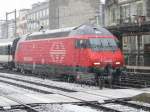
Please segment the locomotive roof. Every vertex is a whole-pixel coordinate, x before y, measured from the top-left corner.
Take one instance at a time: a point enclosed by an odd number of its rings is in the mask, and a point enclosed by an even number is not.
[[[63,37],[73,36],[82,35],[98,35],[105,36],[103,35],[107,36],[112,35],[109,31],[104,28],[100,27],[96,27],[89,25],[80,25],[82,26],[74,27],[64,28],[52,30],[48,30],[39,32],[35,32],[26,36],[28,37],[26,38],[27,40],[38,39],[50,38]]]
[[[30,34],[30,36],[42,35],[46,34],[50,34],[62,32],[68,32],[75,28],[76,27],[71,27],[67,28],[64,28],[51,30],[42,31],[38,32],[33,32],[35,33]]]

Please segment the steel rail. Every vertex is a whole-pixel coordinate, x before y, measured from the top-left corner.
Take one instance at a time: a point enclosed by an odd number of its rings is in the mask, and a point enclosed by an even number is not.
[[[122,112],[111,108],[105,107],[101,105],[94,102],[87,101],[82,99],[70,96],[65,94],[66,93],[62,94],[64,93],[53,92],[53,94],[57,94],[63,96],[77,100],[86,104],[90,106],[101,110],[101,109],[106,111],[115,112]],[[6,81],[0,80],[2,82],[9,82],[7,81]],[[12,83],[11,81],[10,84]],[[105,97],[107,96],[102,96]],[[20,102],[19,104],[21,104]],[[39,92],[40,92],[40,91],[39,90]],[[88,92],[88,94],[89,94],[89,93]]]
[[[59,90],[66,92],[77,92],[77,91],[69,89],[58,87],[46,84],[45,84],[34,82],[27,80],[20,79],[16,78],[8,77],[9,76],[4,76],[0,75],[0,77],[7,78],[8,79],[12,79],[18,81],[20,81],[31,84],[35,84],[36,85],[45,87]]]
[[[38,92],[46,94],[52,94],[54,93],[43,90],[31,87],[19,84],[13,83],[14,82],[5,81],[0,79],[0,82],[6,83],[12,85],[26,89],[27,89]]]
[[[130,107],[133,107],[138,109],[142,109],[146,111],[150,111],[150,107],[146,106],[133,103],[126,101],[117,100],[113,103],[115,103],[119,104],[117,103],[121,104],[126,105]]]
[[[23,103],[24,103],[15,99],[13,97],[7,96],[6,95],[0,95],[23,106],[22,108],[24,107],[25,110],[26,110],[27,112],[41,112],[28,105]],[[5,108],[3,108],[4,110],[7,110]],[[2,109],[2,108],[1,108]]]
[[[84,100],[83,100],[79,98],[73,97],[65,94],[57,93],[53,92],[53,94],[57,94],[67,97],[78,100],[92,107],[98,108],[101,109],[112,112],[121,112],[121,111],[110,108],[109,108],[97,103],[91,102]],[[104,95],[100,95],[96,94],[83,91],[79,91],[82,92],[95,95],[108,98],[112,98],[113,97],[109,97]],[[117,101],[117,100],[116,99],[116,101]]]

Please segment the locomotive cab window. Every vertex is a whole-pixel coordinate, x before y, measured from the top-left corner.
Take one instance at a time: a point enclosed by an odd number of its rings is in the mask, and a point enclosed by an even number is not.
[[[113,51],[117,49],[117,43],[116,45],[115,39],[109,38],[94,38],[90,39],[90,44],[92,49],[95,51],[108,50]]]
[[[88,48],[89,46],[89,40],[87,39],[79,39],[81,40],[76,40],[76,44],[75,47],[78,48]]]

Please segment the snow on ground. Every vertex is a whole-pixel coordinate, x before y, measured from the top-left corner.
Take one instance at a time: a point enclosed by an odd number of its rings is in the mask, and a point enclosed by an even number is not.
[[[31,94],[34,93],[32,94],[36,93],[36,92],[25,89],[17,87],[12,85],[6,84],[0,82],[0,95],[3,94],[1,95],[5,94],[3,95],[12,94],[17,94],[18,93],[20,94],[31,93]]]
[[[72,90],[80,91],[84,91],[87,90],[85,91],[90,90],[99,90],[99,87],[85,85],[84,83],[83,85],[81,84],[69,83],[57,81],[53,81],[49,79],[44,79],[36,77],[30,76],[17,75],[13,74],[4,73],[0,73],[0,75],[3,75],[11,77],[15,77],[21,79],[32,81],[37,82],[44,84],[48,84],[48,85],[60,87],[65,88]],[[106,89],[108,88],[104,88],[104,90]]]
[[[53,105],[48,104],[40,106],[33,108],[41,112],[104,112],[99,110],[98,110],[90,108],[91,107],[84,106],[80,106],[69,104],[65,104],[61,105],[55,104]],[[7,112],[27,112],[24,110],[14,109],[16,110],[9,110],[11,111],[8,110]],[[0,111],[0,112],[4,112],[5,111]]]
[[[131,97],[135,95],[141,94],[144,91],[140,90],[124,89],[112,89],[114,90],[105,88],[103,90],[99,90],[99,88],[98,87],[90,86],[85,85],[77,84],[62,82],[54,81],[47,79],[43,79],[35,77],[30,76],[26,76],[11,74],[4,73],[0,73],[0,75],[2,75],[14,77],[21,79],[23,79],[36,82],[39,83],[47,84],[48,85],[60,87],[69,89],[74,90],[81,92],[86,92],[86,93],[100,96],[104,97],[108,97],[109,99],[112,98],[118,98],[127,97]],[[43,87],[39,87],[40,89],[45,89],[50,90],[48,89]],[[27,84],[30,86],[38,87],[38,86],[35,86],[31,84]],[[58,90],[58,92],[54,90],[54,91],[51,92],[58,93],[60,92]],[[75,93],[75,95],[74,94],[73,92],[73,96],[75,96],[78,94]],[[52,90],[51,88],[50,92]],[[81,94],[80,96],[82,97]],[[101,100],[100,101],[101,103]]]
[[[140,90],[136,89],[110,89],[104,88],[103,90],[99,90],[99,88],[97,87],[84,85],[78,84],[68,83],[64,82],[54,81],[47,79],[43,79],[31,76],[26,76],[11,74],[4,73],[0,73],[0,75],[3,75],[11,77],[15,77],[21,79],[23,79],[39,83],[47,84],[48,85],[60,87],[69,89],[79,91],[80,93],[82,92],[86,93],[85,92],[89,94],[97,95],[102,97],[115,98],[127,97],[131,97],[135,95],[141,94],[143,92],[149,92],[150,94],[150,91],[146,90],[138,89]],[[32,86],[32,84],[27,84],[30,86]],[[44,89],[44,87],[40,87],[42,90],[42,88]],[[45,89],[50,90],[46,88],[45,88]],[[58,92],[53,92],[56,93]],[[37,85],[36,87],[38,87]],[[74,93],[73,94],[74,96]]]
[[[123,105],[123,106],[119,104],[108,103],[110,104],[106,104],[103,106],[107,107],[117,110],[125,112],[143,112],[147,112],[149,111],[145,111],[141,109],[140,111],[138,110],[140,109],[137,109]]]
[[[5,73],[0,73],[0,75],[2,75],[14,77],[27,80],[41,83],[50,85],[74,90],[79,91],[80,91],[78,97],[80,94],[84,94],[81,92],[84,91],[90,94],[94,95],[94,94],[98,95],[99,93],[99,97],[101,96],[115,98],[115,96],[119,97],[135,95],[141,93],[141,92],[145,92],[149,91],[150,93],[150,88],[144,89],[135,90],[129,89],[118,89],[120,90],[114,89],[115,90],[104,88],[103,90],[99,90],[99,88],[98,87],[82,85],[78,84],[69,83],[54,81],[47,79],[43,79],[35,77],[30,76],[26,76],[11,74],[12,75]],[[35,107],[38,109],[42,109],[41,110],[40,112],[103,112],[101,111],[84,106],[80,106],[68,104],[58,105],[59,104],[52,105],[48,104],[50,105],[43,105],[39,107]],[[32,91],[17,87],[9,85],[10,84],[4,84],[0,82],[0,95],[3,94],[15,94],[19,93],[20,94],[24,94],[28,93],[39,94],[37,93]],[[16,112],[24,112],[22,111],[13,111]],[[72,94],[73,97],[75,93],[69,93]],[[43,110],[45,111],[42,111]]]
[[[148,103],[146,103],[138,101],[128,101],[131,103],[141,105],[145,106],[150,107],[150,104]]]
[[[37,108],[42,110],[44,110],[39,112],[104,112],[99,110],[98,110],[90,108],[90,107],[85,106],[81,106],[69,104],[65,104],[61,105],[44,105]]]
[[[60,87],[72,90],[81,91],[99,90],[99,87],[84,85],[85,84],[81,85],[82,84],[68,83],[59,81],[55,81],[48,79],[44,79],[32,76],[27,76],[12,74],[4,73],[0,73],[0,75],[3,75],[11,77],[15,77],[21,79],[32,81],[37,82],[44,84],[48,84],[48,85]],[[144,91],[142,92],[146,91],[144,92],[150,92],[150,88],[145,88],[143,89],[133,89],[135,90]],[[109,90],[111,89],[105,88],[102,89],[105,90]]]

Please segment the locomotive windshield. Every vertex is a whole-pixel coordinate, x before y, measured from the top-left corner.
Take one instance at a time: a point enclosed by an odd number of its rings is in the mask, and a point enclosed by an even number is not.
[[[76,48],[90,48],[95,51],[107,51],[105,50],[111,51],[115,51],[118,47],[116,42],[115,39],[111,38],[92,38],[90,39],[85,39],[77,40],[76,43]]]
[[[89,39],[90,43],[90,48],[91,46],[92,50],[97,51],[105,50],[109,50],[113,51],[117,49],[117,45],[114,39],[112,38],[91,38],[93,39]]]

